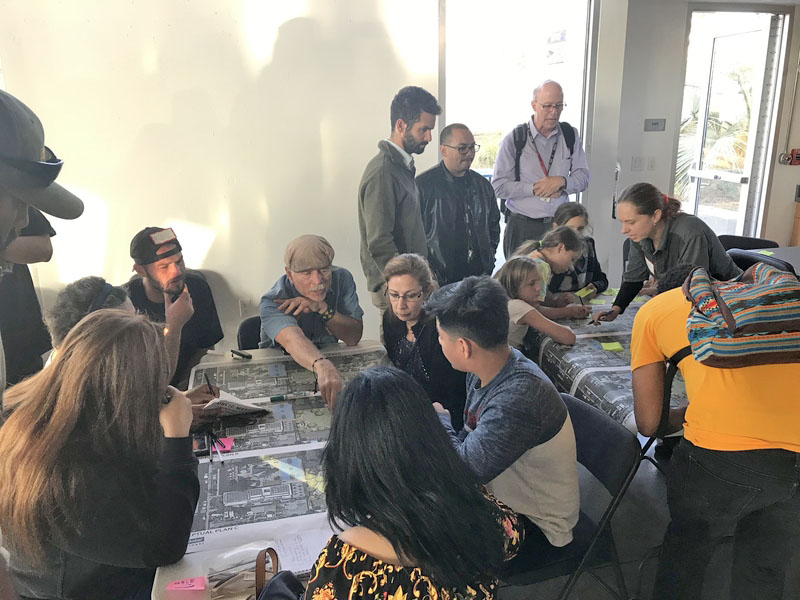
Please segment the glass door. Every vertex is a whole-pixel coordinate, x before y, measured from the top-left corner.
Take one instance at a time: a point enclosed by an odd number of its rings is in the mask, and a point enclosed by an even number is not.
[[[760,194],[767,154],[766,149],[774,121],[772,114],[778,63],[776,50],[782,39],[783,15],[755,13],[692,12],[678,153],[676,160],[674,194],[683,202],[684,210],[700,217],[718,234],[754,235],[760,206]]]

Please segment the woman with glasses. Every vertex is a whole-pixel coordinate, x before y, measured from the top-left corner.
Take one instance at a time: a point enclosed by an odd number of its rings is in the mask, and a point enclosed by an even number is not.
[[[0,519],[4,545],[11,552],[10,569],[17,595],[24,598],[149,599],[156,567],[177,562],[185,553],[200,489],[189,430],[192,420],[191,402],[185,394],[169,386],[169,366],[162,328],[143,317],[121,310],[107,309],[88,314],[65,336],[58,355],[48,367],[10,389],[5,397],[6,419],[0,431]]]
[[[524,534],[516,515],[481,491],[475,476],[454,449],[426,394],[409,375],[391,367],[377,367],[365,370],[347,384],[334,407],[330,434],[322,461],[328,517],[334,528],[343,530],[331,538],[314,565],[304,599],[309,600],[359,600],[392,599],[489,600],[495,597],[498,570],[518,551]]]
[[[454,428],[457,432],[463,424],[463,413],[466,395],[465,373],[454,370],[440,348],[435,319],[428,318],[423,309],[424,302],[434,289],[434,280],[426,260],[417,254],[401,254],[389,260],[383,272],[390,309],[383,314],[384,342],[389,358],[396,367],[406,372],[419,382],[432,401],[439,402],[450,411]]]

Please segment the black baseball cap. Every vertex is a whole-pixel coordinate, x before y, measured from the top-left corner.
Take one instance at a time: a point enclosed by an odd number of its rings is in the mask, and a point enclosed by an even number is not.
[[[0,90],[0,185],[12,192],[14,196],[25,203],[53,216],[65,219],[75,219],[83,213],[84,207],[83,202],[76,196],[55,182],[63,163],[44,143],[44,131],[40,121],[30,108],[13,96]]]
[[[182,249],[172,228],[164,228],[152,226],[147,227],[136,234],[133,238],[130,245],[130,255],[138,265],[147,265],[182,252]],[[162,253],[158,253],[158,250],[165,245],[175,245],[172,249]]]

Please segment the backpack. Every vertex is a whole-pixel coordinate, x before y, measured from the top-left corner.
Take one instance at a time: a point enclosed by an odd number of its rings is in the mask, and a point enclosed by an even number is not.
[[[704,268],[694,268],[683,284],[684,296],[693,304],[687,323],[687,332],[692,353],[696,361],[710,367],[733,368],[755,365],[800,362],[800,283],[794,275],[761,262],[752,266],[736,281],[714,281]]]
[[[513,138],[515,149],[515,181],[520,181],[520,160],[522,152],[527,142],[528,130],[528,123],[523,123],[516,126],[513,131]],[[560,129],[564,137],[565,142],[570,151],[570,157],[574,153],[575,135],[574,130],[568,122],[559,122]]]
[[[527,142],[528,132],[528,123],[523,123],[516,126],[513,131],[513,140],[515,148],[515,168],[514,166],[515,181],[520,181],[520,161],[522,152]],[[574,152],[575,136],[575,132],[571,125],[567,122],[559,122],[560,129],[564,137],[565,142],[570,151],[570,158]],[[500,211],[506,217],[506,223],[508,218],[505,199],[500,199]]]
[[[691,354],[696,361],[710,367],[733,368],[756,365],[800,362],[800,283],[795,276],[765,263],[760,262],[748,268],[737,281],[714,281],[703,267],[696,267],[683,283],[683,294],[692,304],[686,327],[690,344],[682,348],[669,358],[665,376],[661,418],[657,431],[646,447],[657,437],[663,437],[668,426],[672,382],[681,360]]]

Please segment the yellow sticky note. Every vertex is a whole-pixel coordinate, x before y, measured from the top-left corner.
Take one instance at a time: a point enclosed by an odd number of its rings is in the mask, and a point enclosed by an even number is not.
[[[633,300],[633,302],[645,302],[649,299],[647,297],[643,296],[636,296]]]
[[[601,294],[602,295],[610,296],[614,296],[619,292],[619,288],[608,288],[606,291]]]
[[[587,286],[576,292],[574,294],[580,298],[586,297],[586,296],[591,294],[594,290],[592,287]]]
[[[607,300],[595,298],[588,301],[590,302],[588,303],[598,305],[608,304]]]
[[[767,250],[766,250],[759,250],[758,253],[762,255],[769,256],[775,255],[773,254],[775,253]]]
[[[601,343],[603,350],[610,351],[623,351],[622,345],[618,342],[605,342]]]

